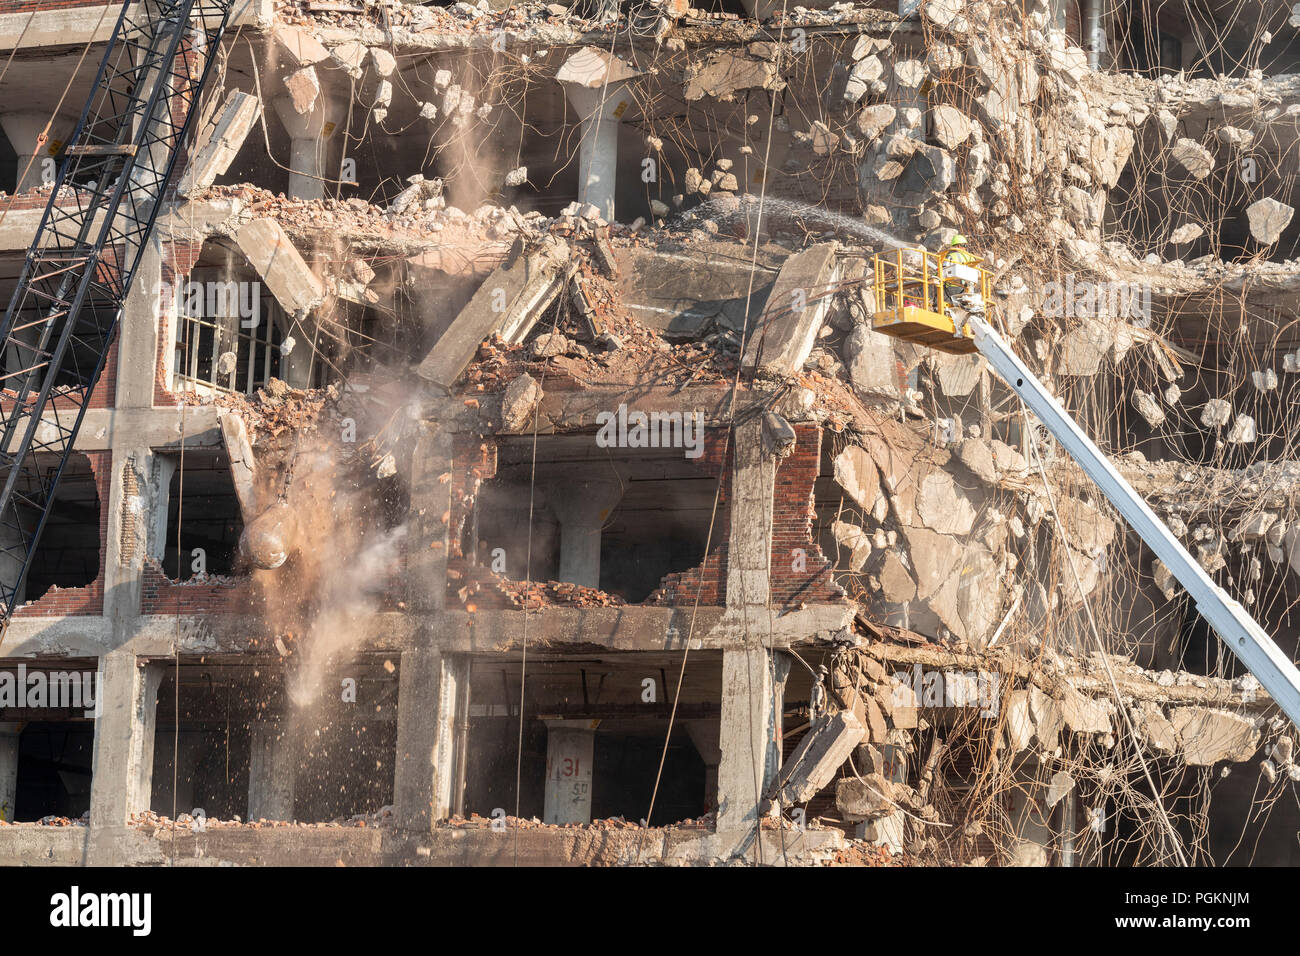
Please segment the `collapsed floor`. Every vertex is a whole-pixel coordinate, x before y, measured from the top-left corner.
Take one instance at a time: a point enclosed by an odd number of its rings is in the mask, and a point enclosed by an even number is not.
[[[0,648],[0,824],[0,861],[32,862],[1107,864],[1296,862],[1293,732],[1170,577],[1039,424],[977,358],[922,350],[874,332],[875,253],[967,235],[994,274],[996,316],[1023,355],[1207,569],[1294,658],[1300,637],[1290,616],[1300,572],[1291,399],[1300,372],[1293,147],[1300,108],[1291,27],[1260,7],[1269,40],[1235,23],[1214,38],[1161,19],[1155,47],[1117,12],[1100,25],[1111,46],[1087,43],[1076,7],[931,0],[904,12],[842,2],[825,9],[656,3],[596,7],[313,3],[246,5],[144,266],[25,595]],[[16,188],[0,220],[0,282],[10,288],[50,188],[40,172],[66,132],[54,104],[89,84],[72,43],[96,44],[90,13],[56,14],[39,6],[5,83],[30,85],[34,113],[0,114]],[[102,712],[3,696],[24,673],[95,674]]]

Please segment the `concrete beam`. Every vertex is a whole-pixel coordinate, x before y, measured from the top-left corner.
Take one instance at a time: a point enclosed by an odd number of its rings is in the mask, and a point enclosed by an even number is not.
[[[261,101],[256,97],[238,90],[231,90],[222,109],[213,119],[212,123],[199,133],[199,144],[186,168],[178,187],[178,193],[186,197],[211,185],[216,177],[225,173],[261,114]]]
[[[417,371],[422,378],[446,389],[451,388],[474,358],[481,344],[496,332],[509,342],[520,342],[564,287],[564,267],[568,264],[570,250],[565,243],[548,242],[527,252],[521,243],[515,244],[504,263],[487,278],[418,367]]]
[[[808,359],[820,328],[831,310],[836,281],[839,277],[838,242],[819,243],[789,257],[783,265],[756,325],[751,328],[743,359],[743,367],[748,370],[759,370],[782,377],[797,374]]]
[[[291,314],[307,311],[322,303],[325,293],[324,287],[289,239],[278,222],[270,217],[251,221],[240,228],[235,237],[238,247],[261,277],[282,307]]]

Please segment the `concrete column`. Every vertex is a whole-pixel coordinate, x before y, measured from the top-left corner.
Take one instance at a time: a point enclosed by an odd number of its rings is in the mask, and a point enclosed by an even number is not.
[[[15,722],[0,723],[0,821],[13,822],[15,818],[20,738],[22,724]]]
[[[579,162],[579,200],[599,207],[602,218],[614,222],[618,131],[621,118],[632,102],[627,82],[640,73],[634,68],[601,50],[586,47],[569,57],[555,75],[581,120],[581,138]]]
[[[426,830],[449,816],[455,799],[457,732],[457,702],[467,708],[469,702],[465,687],[470,677],[470,658],[466,655],[444,655],[429,645],[430,634],[423,634],[424,645],[401,653],[397,725],[397,756],[395,770],[395,813],[399,826],[414,830]]]
[[[722,695],[719,744],[721,753],[717,774],[717,832],[747,831],[757,824],[763,794],[773,782],[780,767],[780,718],[784,683],[789,667],[787,655],[777,654],[774,659],[764,648],[724,650],[723,656]]]
[[[595,729],[599,721],[588,720],[584,721],[547,720],[547,769],[543,819],[546,824],[591,823],[592,785]]]
[[[33,111],[18,111],[0,114],[0,126],[17,155],[17,174],[21,177],[14,191],[20,193],[41,185],[43,180],[43,160],[52,158],[64,139],[71,132],[73,124],[69,120],[57,119],[51,126],[47,141],[43,144],[38,144],[38,138],[49,118],[49,114]]]
[[[277,721],[256,721],[251,726],[248,801],[248,821],[263,820],[293,820],[296,784],[297,756],[293,737],[284,723]]]
[[[754,618],[752,623],[765,625],[767,620],[765,611],[769,596],[769,566],[771,559],[770,533],[775,487],[775,459],[764,450],[761,421],[755,418],[736,426],[734,442],[734,463],[726,598],[728,610],[738,614],[743,607],[751,614],[763,611],[761,618]]]
[[[560,524],[560,557],[559,580],[594,588],[600,587],[600,565],[601,533],[605,522],[622,497],[624,488],[618,481],[575,481],[558,484],[548,493],[548,502]]]
[[[413,518],[407,555],[407,600],[412,609],[426,611],[444,609],[447,589],[447,561],[450,542],[447,522],[442,517],[450,512],[453,482],[443,482],[440,477],[454,468],[452,433],[427,422],[421,422],[413,453],[410,498]]]
[[[131,651],[117,650],[100,657],[99,678],[102,712],[96,720],[92,770],[89,862],[103,864],[120,862],[119,841],[125,832],[130,816],[150,809],[158,690],[163,672],[163,665],[139,660]]]
[[[290,172],[288,194],[293,198],[307,200],[325,198],[327,184],[322,180],[338,178],[327,171],[329,138],[343,118],[343,109],[337,98],[322,90],[317,97],[314,107],[306,115],[295,111],[292,98],[286,95],[273,100],[275,112],[291,138]]]

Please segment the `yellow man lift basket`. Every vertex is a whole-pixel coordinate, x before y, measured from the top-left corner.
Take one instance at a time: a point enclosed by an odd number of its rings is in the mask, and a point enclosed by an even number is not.
[[[949,262],[941,255],[918,249],[900,249],[875,255],[872,260],[874,268],[874,307],[872,324],[875,331],[952,354],[966,354],[976,352],[976,346],[965,323],[959,333],[952,316],[948,297],[960,290],[977,289],[986,310],[991,307],[988,272],[979,266],[980,259],[964,263]]]

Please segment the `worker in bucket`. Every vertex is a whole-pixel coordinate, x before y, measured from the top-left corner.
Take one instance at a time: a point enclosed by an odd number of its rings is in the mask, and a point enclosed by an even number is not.
[[[980,291],[976,266],[980,259],[968,250],[966,238],[959,233],[954,235],[939,257],[939,266],[943,281],[944,296],[958,335],[966,318],[972,313],[982,315],[985,305]],[[967,267],[958,271],[964,274],[950,274],[949,265]]]

